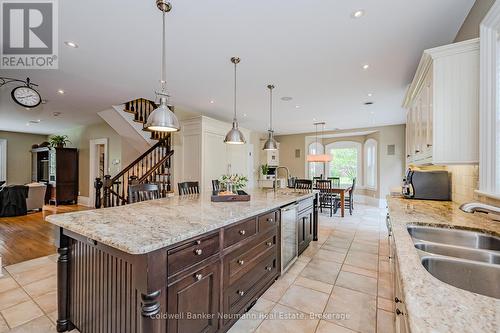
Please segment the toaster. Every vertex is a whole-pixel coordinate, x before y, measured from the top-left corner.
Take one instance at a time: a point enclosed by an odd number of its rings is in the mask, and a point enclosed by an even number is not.
[[[434,200],[450,200],[451,196],[450,192],[451,188],[450,183],[450,174],[446,171],[420,171],[408,169],[404,178],[403,181],[402,193],[405,198],[413,199]]]

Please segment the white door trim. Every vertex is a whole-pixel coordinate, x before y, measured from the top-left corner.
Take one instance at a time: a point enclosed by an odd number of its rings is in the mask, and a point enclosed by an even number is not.
[[[102,138],[98,139],[93,139],[89,141],[89,186],[88,205],[93,207],[95,202],[95,198],[94,181],[97,176],[95,168],[97,161],[97,152],[96,145],[104,145],[105,158],[104,159],[104,166],[105,174],[109,174],[108,165],[108,159],[109,155],[108,148],[108,138]]]
[[[499,129],[496,128],[496,108],[499,100],[497,83],[498,49],[498,38],[500,34],[500,2],[495,2],[490,10],[480,25],[480,132],[480,142],[479,153],[480,157],[479,170],[479,190],[485,193],[493,194],[497,194],[500,190],[495,186],[497,177],[496,172],[496,133]]]

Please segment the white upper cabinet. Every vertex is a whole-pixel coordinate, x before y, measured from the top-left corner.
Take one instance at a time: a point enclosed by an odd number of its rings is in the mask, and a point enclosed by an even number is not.
[[[404,106],[407,110],[407,126],[406,130],[407,150],[407,164],[474,164],[479,162],[479,39],[473,39],[466,41],[426,50],[423,55],[414,78],[405,97]]]

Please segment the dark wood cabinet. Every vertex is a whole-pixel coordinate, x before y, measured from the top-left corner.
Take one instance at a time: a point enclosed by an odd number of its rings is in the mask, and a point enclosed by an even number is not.
[[[53,202],[57,204],[64,203],[76,203],[78,196],[78,150],[75,148],[51,148],[45,147],[43,148],[37,148],[32,150],[32,181],[39,182],[43,182],[48,184],[47,195],[49,202]]]
[[[198,333],[205,333],[216,332],[219,328],[220,298],[220,262],[216,261],[199,269],[179,277],[179,279],[169,286],[167,291],[168,297],[167,306],[170,317],[168,324],[168,333],[182,333],[187,332]]]
[[[312,206],[306,208],[299,212],[298,219],[298,252],[299,256],[308,246],[313,239],[314,229],[314,225],[313,221],[314,215],[314,210]]]

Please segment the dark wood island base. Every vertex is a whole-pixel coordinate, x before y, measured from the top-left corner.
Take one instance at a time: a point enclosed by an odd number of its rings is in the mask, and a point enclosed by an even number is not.
[[[133,255],[95,241],[58,226],[57,234],[58,258],[58,308],[57,331],[64,332],[76,328],[82,333],[96,332],[137,333],[172,333],[225,332],[238,320],[240,315],[248,311],[258,299],[280,275],[280,210],[276,209],[149,253]],[[315,215],[314,232],[317,240],[317,219]]]

